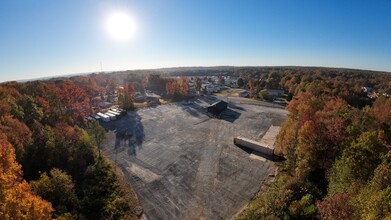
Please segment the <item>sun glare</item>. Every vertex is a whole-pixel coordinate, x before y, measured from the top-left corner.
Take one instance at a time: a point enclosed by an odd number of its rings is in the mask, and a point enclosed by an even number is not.
[[[128,14],[124,13],[117,12],[110,15],[107,20],[106,25],[107,30],[111,37],[112,37],[117,40],[124,41],[128,40],[134,35],[135,29],[135,24],[131,17]]]

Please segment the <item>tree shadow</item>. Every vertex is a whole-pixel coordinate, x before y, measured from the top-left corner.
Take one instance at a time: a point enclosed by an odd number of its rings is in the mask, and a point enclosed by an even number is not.
[[[127,150],[128,155],[135,156],[137,155],[137,150],[141,149],[143,142],[145,138],[144,127],[141,121],[141,116],[135,111],[128,111],[127,114],[116,120],[101,124],[108,131],[113,131],[115,134],[114,150],[117,152],[123,149]]]
[[[207,112],[205,107],[194,101],[186,103],[178,103],[177,106],[181,108],[184,111],[195,117],[198,117],[203,114],[206,114]]]

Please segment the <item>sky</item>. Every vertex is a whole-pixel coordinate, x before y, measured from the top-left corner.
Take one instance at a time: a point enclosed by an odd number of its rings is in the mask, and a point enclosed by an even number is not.
[[[218,66],[223,65],[248,66],[272,66],[277,65],[342,67],[386,71],[391,71],[391,1],[329,0],[157,0],[54,0],[0,0],[0,81],[18,80],[77,73],[120,70],[186,66]],[[134,22],[134,32],[128,40],[118,40],[108,32],[107,21],[114,14],[125,14]]]

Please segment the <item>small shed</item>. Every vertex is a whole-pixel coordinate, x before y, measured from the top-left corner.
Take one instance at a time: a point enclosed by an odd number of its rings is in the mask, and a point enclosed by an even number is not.
[[[228,105],[228,103],[224,101],[220,100],[220,101],[214,103],[207,107],[207,112],[213,114],[215,116],[220,116],[221,113],[226,109],[227,109]]]

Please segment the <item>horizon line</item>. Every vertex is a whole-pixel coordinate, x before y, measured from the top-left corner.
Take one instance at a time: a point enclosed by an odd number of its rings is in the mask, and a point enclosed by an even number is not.
[[[107,74],[108,73],[112,73],[128,71],[137,71],[160,70],[169,69],[192,68],[220,68],[224,67],[241,68],[249,67],[250,68],[271,68],[275,67],[284,68],[313,68],[336,69],[352,70],[361,71],[367,71],[381,73],[386,73],[391,74],[391,71],[380,70],[366,69],[343,67],[318,66],[313,66],[291,65],[234,65],[211,65],[201,66],[195,65],[197,66],[170,66],[166,67],[146,68],[125,69],[119,70],[115,70],[95,71],[89,72],[71,73],[67,73],[56,75],[52,75],[33,78],[24,79],[16,80],[12,80],[0,81],[0,83],[15,82],[27,82],[43,80],[49,80],[57,78],[66,77],[71,78],[69,77],[74,77],[78,76],[103,73]]]

